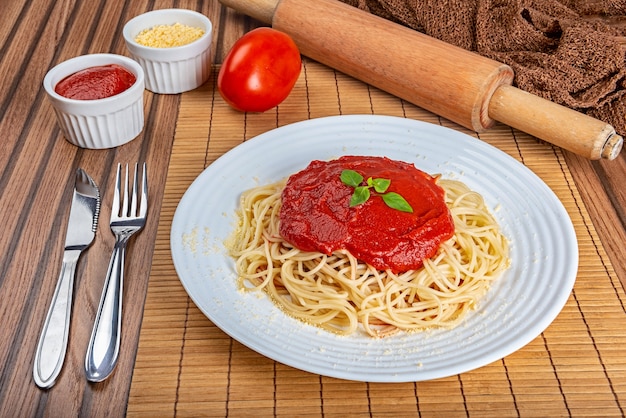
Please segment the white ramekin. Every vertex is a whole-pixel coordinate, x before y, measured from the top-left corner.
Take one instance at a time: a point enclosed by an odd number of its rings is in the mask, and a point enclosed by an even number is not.
[[[132,57],[143,67],[146,77],[146,88],[154,93],[167,94],[176,94],[195,89],[206,82],[210,75],[211,60],[212,24],[210,20],[202,14],[194,11],[183,9],[163,9],[148,12],[133,18],[126,23],[123,30],[123,34],[126,45]],[[163,48],[147,47],[135,42],[136,36],[142,31],[158,25],[172,25],[176,23],[204,29],[204,35],[192,43],[177,47]]]
[[[112,148],[126,143],[137,137],[143,129],[144,123],[143,94],[144,90],[144,73],[140,65],[130,58],[113,54],[90,54],[72,58],[59,64],[48,71],[42,83],[56,114],[59,125],[66,139],[71,143],[83,148],[97,149]],[[68,99],[55,92],[55,87],[57,83],[66,77],[76,72],[90,67],[106,65],[116,64],[124,67],[135,75],[136,81],[131,87],[119,94],[107,98],[92,100],[84,100]]]

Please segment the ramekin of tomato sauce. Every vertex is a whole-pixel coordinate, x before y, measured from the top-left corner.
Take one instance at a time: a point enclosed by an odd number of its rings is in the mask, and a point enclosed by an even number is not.
[[[143,69],[139,64],[130,58],[114,54],[90,54],[72,58],[57,65],[46,74],[43,83],[44,88],[56,114],[57,120],[65,138],[71,143],[83,148],[99,149],[110,148],[125,144],[138,136],[143,129],[144,123],[143,96],[145,86]]]

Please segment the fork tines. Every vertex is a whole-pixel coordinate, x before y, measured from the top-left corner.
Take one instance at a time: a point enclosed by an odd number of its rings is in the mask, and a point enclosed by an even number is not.
[[[142,163],[142,181],[141,196],[139,204],[139,213],[137,213],[138,201],[138,186],[139,182],[138,169],[138,163],[135,163],[134,176],[132,187],[130,203],[130,209],[128,196],[129,192],[129,182],[128,163],[125,167],[125,173],[122,202],[121,203],[122,207],[120,209],[120,194],[122,190],[121,183],[121,178],[122,164],[118,163],[116,179],[116,184],[113,201],[111,218],[145,217],[146,216],[148,201],[148,190],[146,170],[146,163]]]

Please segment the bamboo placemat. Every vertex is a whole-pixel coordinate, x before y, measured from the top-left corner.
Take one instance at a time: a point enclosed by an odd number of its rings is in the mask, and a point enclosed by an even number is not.
[[[216,73],[203,88],[183,94],[171,158],[127,412],[129,416],[411,416],[494,416],[624,416],[626,412],[626,325],[625,294],[597,235],[560,150],[500,124],[479,137],[525,164],[547,183],[562,201],[573,221],[579,242],[580,258],[578,277],[574,290],[561,314],[545,332],[521,350],[501,360],[471,372],[434,381],[390,384],[344,381],[303,372],[265,358],[230,338],[208,320],[190,300],[177,277],[170,255],[169,234],[174,211],[184,192],[202,170],[223,153],[245,140],[277,127],[302,120],[333,115],[362,114],[382,114],[411,118],[448,126],[472,135],[476,134],[383,92],[310,60],[305,60],[302,74],[292,94],[277,109],[261,114],[245,114],[229,109],[215,88]]]

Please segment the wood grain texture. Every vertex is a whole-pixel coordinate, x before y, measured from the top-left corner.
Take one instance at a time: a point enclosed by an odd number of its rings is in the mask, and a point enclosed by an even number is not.
[[[424,384],[384,385],[341,381],[300,372],[261,357],[227,337],[195,308],[177,280],[169,255],[168,228],[180,195],[202,169],[239,142],[280,125],[331,114],[373,113],[399,115],[440,124],[472,134],[464,128],[310,60],[305,65],[299,86],[280,107],[264,114],[245,115],[233,111],[215,94],[214,77],[202,88],[182,95],[157,95],[145,92],[146,128],[136,140],[112,150],[82,150],[68,143],[62,136],[41,85],[45,73],[58,62],[83,53],[110,52],[127,55],[121,34],[124,22],[143,11],[169,7],[189,8],[206,14],[214,24],[213,61],[219,64],[238,37],[261,23],[221,6],[218,1],[182,0],[93,1],[77,0],[4,0],[0,30],[0,192],[0,330],[0,416],[131,416],[217,415],[292,416],[295,409],[304,416],[344,416],[347,409],[362,416],[399,415],[479,416],[489,408],[496,416],[556,415],[592,415],[600,410],[618,417],[625,414],[624,350],[626,346],[623,290],[619,282],[626,283],[625,152],[612,162],[593,162],[548,146],[520,132],[500,125],[480,136],[549,178],[558,174],[562,181],[552,185],[565,202],[574,202],[582,253],[600,263],[582,268],[575,292],[555,326],[520,352],[475,372]],[[83,361],[114,239],[108,228],[115,164],[147,160],[150,185],[150,205],[147,226],[130,242],[126,275],[122,349],[116,372],[104,383],[89,385],[83,375]],[[36,387],[31,377],[34,350],[59,273],[74,172],[81,166],[99,183],[103,199],[100,223],[94,244],[80,259],[76,278],[70,340],[65,365],[56,385],[46,392]],[[545,173],[539,156],[553,162]],[[519,141],[533,146],[523,151]],[[438,401],[445,392],[445,405]]]
[[[590,161],[574,154],[566,153],[566,160],[593,220],[595,226],[599,232],[603,244],[610,256],[617,274],[621,281],[623,286],[626,286],[626,152],[622,151],[618,158],[611,162],[599,161]]]
[[[52,108],[45,98],[41,84],[47,70],[65,59],[85,53],[110,52],[126,55],[121,35],[123,22],[152,6],[149,2],[11,1],[7,5],[9,13],[3,15],[3,28],[10,28],[9,35],[2,47],[1,69],[3,84],[0,100],[0,130],[3,140],[0,156],[0,187],[2,191],[0,211],[4,229],[0,241],[0,312],[3,322],[3,337],[0,343],[0,416],[32,416],[45,413],[49,416],[85,415],[124,415],[141,321],[163,191],[180,96],[158,96],[145,93],[146,125],[141,135],[129,144],[110,150],[82,150],[68,143],[58,129]],[[114,240],[108,227],[115,164],[145,160],[148,164],[151,202],[146,228],[130,242],[127,257],[125,300],[123,323],[122,350],[116,372],[104,383],[92,385],[87,383],[83,370],[84,357]],[[64,368],[55,386],[49,392],[38,389],[32,381],[32,365],[35,347],[59,273],[73,183],[73,174],[79,166],[85,169],[99,184],[102,196],[100,223],[94,243],[83,255],[78,266],[69,344]],[[198,7],[196,2],[176,2],[190,8]]]

